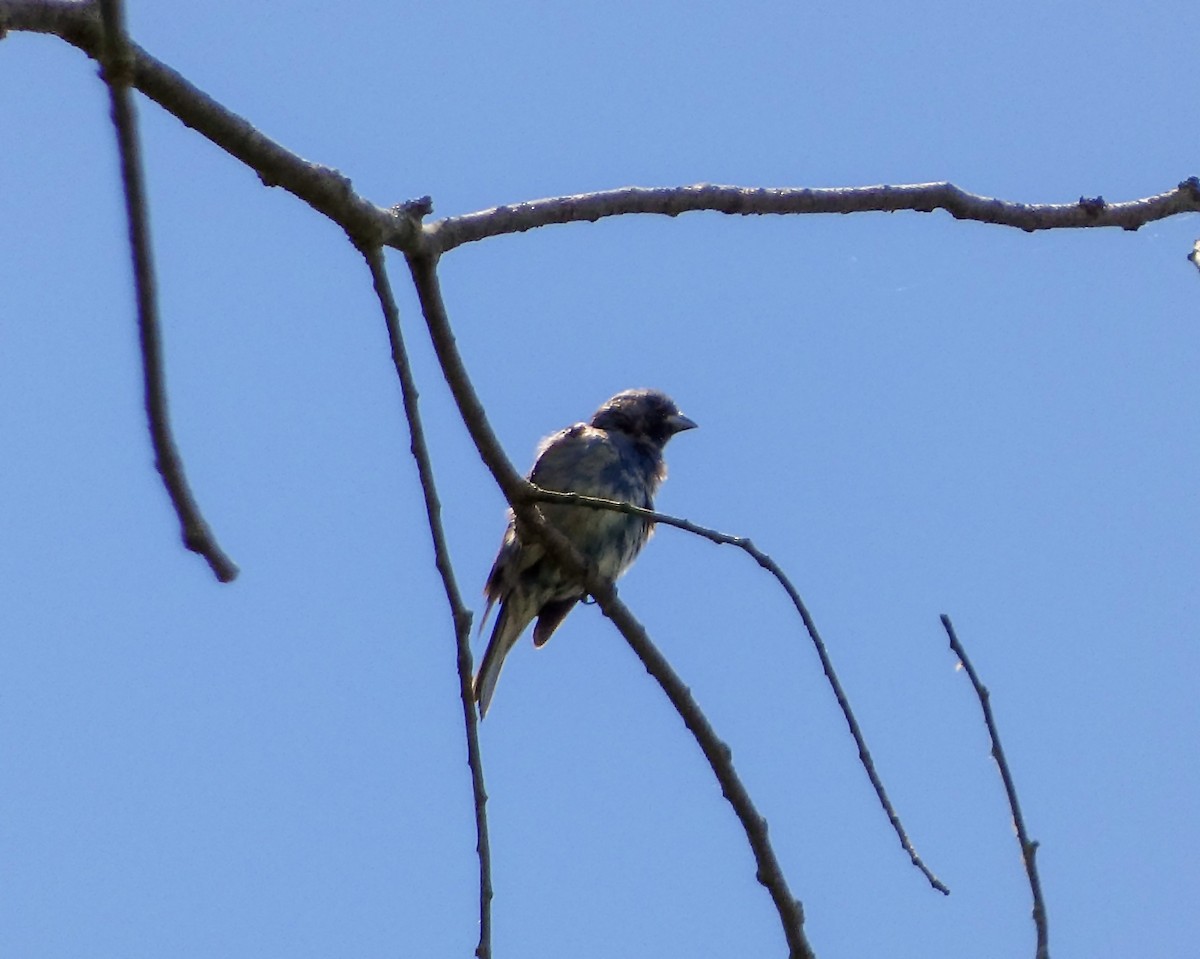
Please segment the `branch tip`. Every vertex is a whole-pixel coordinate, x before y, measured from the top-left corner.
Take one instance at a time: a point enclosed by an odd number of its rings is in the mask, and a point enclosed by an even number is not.
[[[231,582],[238,575],[238,567],[226,556],[212,535],[191,492],[170,424],[151,237],[136,111],[129,89],[134,76],[134,56],[125,35],[122,0],[99,0],[103,28],[99,52],[101,75],[108,89],[119,156],[136,299],[136,307],[143,372],[144,404],[157,468],[175,510],[185,547],[205,558],[219,582]]]
[[[990,703],[990,697],[959,639],[948,615],[941,613],[940,620],[949,640],[950,648],[967,674],[978,699],[991,743],[990,753],[998,768],[1007,798],[1033,902],[1032,913],[1037,940],[1036,959],[1048,959],[1048,932],[1045,903],[1035,859],[1038,844],[1028,835],[1010,768],[1000,741],[998,729]]]

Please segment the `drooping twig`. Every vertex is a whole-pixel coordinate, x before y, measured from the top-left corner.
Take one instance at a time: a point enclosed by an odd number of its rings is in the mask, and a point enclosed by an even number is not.
[[[948,636],[950,646],[970,679],[981,707],[991,742],[991,754],[999,770],[1010,808],[1033,900],[1032,915],[1037,937],[1036,959],[1048,959],[1048,934],[1046,909],[1036,863],[1037,842],[1029,839],[1011,772],[1001,744],[998,731],[990,704],[990,695],[973,666],[959,640],[948,615],[942,613],[940,620]]]
[[[417,465],[434,550],[436,567],[441,577],[454,624],[457,651],[456,666],[458,674],[467,745],[467,757],[472,779],[479,871],[480,938],[475,953],[478,959],[489,959],[491,952],[491,904],[493,896],[486,804],[487,800],[478,735],[478,722],[472,689],[473,668],[470,647],[471,612],[463,603],[457,584],[441,520],[441,508],[418,404],[419,396],[400,326],[399,313],[386,269],[382,247],[365,245],[361,250],[367,262],[386,323],[393,361],[400,381],[403,404],[410,434],[410,448]]]
[[[768,838],[766,821],[757,811],[733,767],[730,749],[718,738],[684,684],[654,646],[638,622],[618,598],[614,585],[589,568],[570,542],[547,523],[526,494],[532,487],[516,473],[490,426],[459,355],[440,290],[434,258],[409,255],[408,262],[439,362],[465,423],[480,454],[526,530],[541,538],[553,557],[581,581],[663,689],[700,746],[746,834],[757,865],[756,877],[769,893],[777,909],[792,959],[809,959],[813,954],[804,933],[802,905],[792,896]]]
[[[136,294],[145,404],[156,463],[180,523],[184,547],[203,556],[220,582],[230,582],[237,576],[238,568],[216,542],[191,493],[170,427],[152,253],[136,116],[130,90],[132,59],[125,37],[121,0],[101,0],[105,42],[102,56],[103,74],[109,91],[120,156]]]
[[[787,593],[803,622],[858,750],[859,757],[884,811],[906,854],[935,890],[948,895],[950,890],[936,876],[922,860],[908,836],[878,774],[861,729],[834,668],[828,651],[806,606],[791,581],[773,559],[757,547],[748,538],[734,536],[695,524],[687,520],[617,501],[606,500],[575,493],[565,493],[530,487],[529,498],[533,501],[566,503],[611,510],[636,515],[695,534],[720,545],[733,545],[743,550],[774,577]]]

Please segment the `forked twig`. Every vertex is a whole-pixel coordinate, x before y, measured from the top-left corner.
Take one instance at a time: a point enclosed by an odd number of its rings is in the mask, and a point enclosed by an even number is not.
[[[908,836],[877,771],[860,726],[853,712],[846,694],[834,669],[830,655],[805,604],[788,577],[773,559],[753,544],[750,539],[731,535],[695,524],[690,521],[618,501],[612,501],[570,492],[564,493],[528,486],[528,499],[537,502],[560,502],[626,513],[639,516],[692,533],[720,545],[731,545],[742,549],[775,578],[787,593],[803,622],[819,658],[824,672],[856,745],[861,763],[869,778],[882,808],[910,861],[924,876],[933,888],[946,895],[951,891],[930,869],[919,855]]]
[[[441,521],[441,507],[418,405],[419,396],[400,326],[399,314],[387,272],[382,247],[363,245],[360,249],[367,263],[386,323],[393,361],[400,381],[403,404],[410,434],[410,448],[417,465],[435,556],[436,567],[441,577],[454,624],[457,653],[456,659],[467,744],[468,762],[472,779],[479,871],[480,938],[475,953],[478,959],[489,959],[491,952],[491,904],[493,896],[486,804],[487,800],[478,735],[478,722],[472,689],[473,668],[470,647],[471,612],[462,602]]]
[[[942,613],[940,620],[948,636],[950,646],[970,679],[981,707],[991,742],[991,754],[998,768],[1003,782],[1033,899],[1032,916],[1037,936],[1036,959],[1048,959],[1048,934],[1046,909],[1036,863],[1037,842],[1029,838],[1020,806],[1015,785],[1000,739],[990,704],[990,694],[978,675],[960,642],[948,615]]]
[[[180,523],[182,540],[186,548],[203,556],[220,582],[232,582],[239,570],[216,542],[191,493],[170,426],[152,252],[136,115],[130,92],[134,62],[125,35],[121,0],[101,0],[100,7],[105,27],[102,61],[104,78],[111,96],[112,116],[117,135],[135,281],[139,332],[143,370],[144,398],[157,469],[162,478]]]

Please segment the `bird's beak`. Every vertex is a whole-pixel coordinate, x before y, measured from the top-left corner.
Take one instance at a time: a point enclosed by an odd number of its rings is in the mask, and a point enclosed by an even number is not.
[[[670,428],[672,436],[673,434],[691,429],[698,428],[698,424],[689,418],[680,413],[676,413],[667,418],[667,422]]]

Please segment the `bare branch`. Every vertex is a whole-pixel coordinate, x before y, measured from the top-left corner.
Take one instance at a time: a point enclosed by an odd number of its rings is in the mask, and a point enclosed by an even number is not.
[[[1019,803],[1016,788],[1003,750],[990,704],[990,694],[981,681],[959,640],[948,615],[942,613],[940,620],[948,636],[950,646],[970,679],[982,709],[986,726],[991,740],[991,753],[1002,778],[1033,899],[1032,916],[1037,936],[1036,959],[1048,959],[1048,936],[1046,908],[1036,864],[1037,843],[1029,838]]]
[[[686,686],[651,640],[641,624],[618,598],[615,585],[587,566],[569,541],[541,519],[540,513],[529,507],[516,506],[516,510],[524,523],[541,522],[539,532],[557,561],[566,568],[579,572],[586,589],[595,599],[605,616],[611,620],[650,674],[660,685],[700,747],[721,786],[722,792],[742,824],[757,864],[756,879],[769,892],[778,912],[788,944],[791,959],[810,959],[814,955],[803,930],[804,918],[802,903],[791,895],[786,879],[769,841],[767,821],[758,811],[732,765],[732,751],[717,735]]]
[[[417,465],[435,556],[436,567],[441,577],[453,620],[457,652],[456,662],[473,790],[479,871],[480,938],[475,953],[478,959],[489,959],[491,952],[491,904],[493,896],[486,805],[487,800],[478,735],[478,722],[472,690],[473,667],[470,646],[471,613],[461,599],[441,520],[441,507],[419,410],[419,396],[400,326],[399,314],[387,272],[382,247],[361,247],[386,322],[393,361],[400,381],[403,403],[410,434],[410,448]]]
[[[633,187],[523,202],[444,219],[425,226],[431,252],[445,253],[463,244],[494,236],[524,232],[544,225],[585,221],[590,223],[605,217],[632,214],[654,214],[672,216],[695,211],[711,211],[740,215],[778,215],[945,210],[956,218],[1019,228],[1026,231],[1069,228],[1116,227],[1134,231],[1146,223],[1181,213],[1200,211],[1200,180],[1193,176],[1167,192],[1142,199],[1111,204],[1098,197],[1065,204],[1027,204],[974,195],[948,182],[816,189],[802,188],[754,188],[700,184],[692,186],[655,188]]]
[[[581,580],[607,617],[611,619],[650,674],[657,680],[699,745],[743,827],[757,864],[756,878],[767,889],[777,909],[792,959],[810,959],[813,955],[803,930],[803,910],[799,901],[792,896],[768,838],[766,821],[757,811],[735,771],[729,747],[719,739],[683,683],[650,640],[642,626],[618,598],[614,585],[589,567],[571,543],[546,521],[525,494],[530,487],[515,471],[490,426],[459,355],[442,299],[434,257],[409,255],[408,262],[439,361],[465,423],[477,449],[522,523],[522,528],[541,538],[556,561]]]
[[[180,524],[183,545],[204,558],[220,582],[232,582],[239,570],[216,542],[191,493],[171,431],[169,417],[150,232],[135,108],[129,90],[132,60],[125,36],[121,0],[100,0],[104,24],[103,75],[109,90],[120,157],[136,293],[143,372],[144,400],[157,469],[168,492]]]
[[[481,457],[510,503],[517,498],[528,484],[512,465],[490,425],[486,413],[471,384],[469,375],[461,358],[445,309],[436,268],[436,261],[434,257],[408,255],[407,260],[421,304],[423,313],[439,363],[469,433]]]
[[[1063,204],[1029,204],[978,196],[948,182],[837,188],[755,188],[709,185],[653,188],[635,187],[523,202],[436,221],[424,226],[404,208],[382,209],[355,193],[348,178],[334,170],[304,160],[256,130],[248,121],[217,103],[183,77],[131,42],[132,84],[171,113],[257,172],[265,184],[284,188],[338,224],[361,244],[390,246],[408,253],[438,256],[465,243],[557,223],[588,221],[624,214],[676,215],[699,210],[742,215],[877,212],[945,210],[957,218],[1032,230],[1114,226],[1133,231],[1152,221],[1200,209],[1200,179],[1193,176],[1160,195],[1110,204],[1098,196]],[[92,4],[59,0],[0,0],[0,35],[6,29],[55,34],[96,59],[101,59],[103,30]]]
[[[950,891],[925,864],[910,840],[877,772],[863,734],[836,673],[826,647],[806,606],[788,577],[773,559],[755,546],[748,538],[734,536],[695,524],[687,520],[617,501],[606,500],[575,493],[551,491],[528,484],[522,497],[531,502],[560,502],[610,510],[636,515],[701,536],[719,545],[733,545],[745,551],[763,568],[772,574],[787,593],[803,622],[820,660],[822,667],[855,742],[860,759],[884,811],[906,854],[935,890],[947,895]]]

